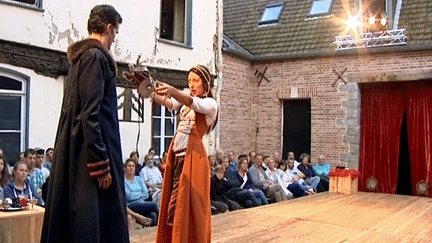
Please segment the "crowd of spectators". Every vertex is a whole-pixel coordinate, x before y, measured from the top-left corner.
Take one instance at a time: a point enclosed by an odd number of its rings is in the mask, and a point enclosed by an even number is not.
[[[214,214],[275,203],[309,195],[328,190],[329,180],[330,164],[326,163],[323,155],[319,155],[315,165],[311,165],[311,157],[307,154],[302,154],[297,161],[293,152],[289,152],[287,161],[283,160],[278,152],[271,156],[252,151],[247,154],[242,154],[235,158],[233,151],[224,156],[223,150],[218,149],[215,154],[208,156],[211,167],[211,197],[212,213]],[[124,164],[125,172],[125,187],[129,224],[134,221],[144,226],[153,226],[157,225],[161,195],[167,152],[163,152],[160,157],[156,155],[156,151],[151,147],[141,163],[138,152],[132,151]],[[51,165],[53,158],[53,149],[49,147],[46,151],[40,148],[26,150],[20,154],[14,168],[9,168],[0,150],[0,196],[14,198],[24,195],[30,198],[38,198],[38,205],[44,206]]]

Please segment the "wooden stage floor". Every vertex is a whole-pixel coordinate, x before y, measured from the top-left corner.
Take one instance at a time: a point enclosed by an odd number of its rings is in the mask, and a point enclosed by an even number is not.
[[[327,192],[284,202],[212,216],[212,242],[293,242],[297,243],[304,242],[420,242],[432,242],[432,198],[360,192],[350,195],[345,195]],[[155,242],[156,227],[135,230],[130,242]]]

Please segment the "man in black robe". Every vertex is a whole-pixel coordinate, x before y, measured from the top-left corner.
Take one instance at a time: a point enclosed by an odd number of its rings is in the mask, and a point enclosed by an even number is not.
[[[91,11],[87,26],[90,38],[75,43],[68,48],[68,56],[71,66],[68,77],[59,122],[54,151],[54,159],[52,166],[41,242],[113,242],[118,243],[129,242],[125,199],[124,194],[124,179],[117,109],[116,78],[116,64],[109,51],[117,33],[122,20],[118,12],[110,5],[97,5]]]

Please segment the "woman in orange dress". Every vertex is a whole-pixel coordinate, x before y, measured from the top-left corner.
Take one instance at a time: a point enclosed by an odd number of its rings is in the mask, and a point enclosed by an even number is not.
[[[210,165],[202,139],[202,136],[209,132],[217,122],[218,112],[218,105],[211,92],[212,77],[207,68],[201,65],[196,65],[188,71],[188,85],[190,93],[183,92],[165,83],[159,84],[154,93],[149,96],[156,102],[179,114],[179,125],[169,148],[165,169],[156,242],[195,242],[202,243],[211,241],[211,211],[210,188]]]

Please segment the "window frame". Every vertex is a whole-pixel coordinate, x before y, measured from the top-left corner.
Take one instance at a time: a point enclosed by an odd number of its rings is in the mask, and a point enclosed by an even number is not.
[[[274,3],[266,4],[266,5],[263,12],[262,12],[260,20],[261,21],[257,24],[260,25],[265,25],[274,24],[278,23],[283,12],[286,4],[286,2],[276,2],[278,3]],[[262,20],[268,8],[269,9],[275,7],[279,7],[277,6],[281,6],[281,9],[276,19],[273,19],[264,21]]]
[[[0,130],[0,133],[20,133],[20,140],[19,151],[24,151],[28,146],[29,122],[29,117],[30,85],[30,77],[21,73],[8,69],[0,67],[0,75],[23,83],[21,91],[9,90],[0,89],[0,96],[12,96],[16,97],[17,96],[21,97],[21,107],[20,114],[21,112],[20,125],[20,130]],[[11,158],[7,157],[5,158],[9,161],[14,161],[15,157]]]
[[[17,6],[33,10],[42,11],[42,12],[44,11],[42,7],[43,5],[43,0],[34,0],[37,2],[34,4],[30,4],[14,0],[0,0],[0,3],[6,4],[14,6]]]
[[[176,133],[178,122],[177,116],[171,117],[171,113],[170,112],[166,113],[166,107],[158,104],[160,108],[160,115],[155,115],[156,111],[155,110],[155,104],[153,101],[152,106],[152,116],[151,143],[151,148],[155,148],[154,144],[153,142],[155,138],[159,139],[159,149],[158,153],[162,154],[164,152],[168,150],[169,146],[165,147],[165,138],[169,138],[173,139]],[[166,135],[165,132],[165,121],[168,119],[173,119],[173,135]],[[155,135],[154,130],[155,123],[152,121],[155,119],[159,119],[160,121],[160,133],[159,135]]]
[[[184,17],[183,36],[184,40],[182,42],[174,40],[174,32],[173,35],[173,40],[167,38],[161,37],[161,32],[158,37],[158,41],[187,48],[191,48],[192,44],[192,0],[184,0]],[[161,4],[159,18],[159,28],[160,32],[162,31],[162,22],[163,4],[161,0]],[[173,25],[173,32],[174,30],[174,23]]]
[[[329,15],[330,15],[333,7],[334,1],[335,0],[313,0],[310,8],[308,17],[324,16]],[[322,1],[327,1],[331,2],[329,4],[329,8],[327,12],[314,13],[314,14],[311,13],[315,2],[319,2]]]

